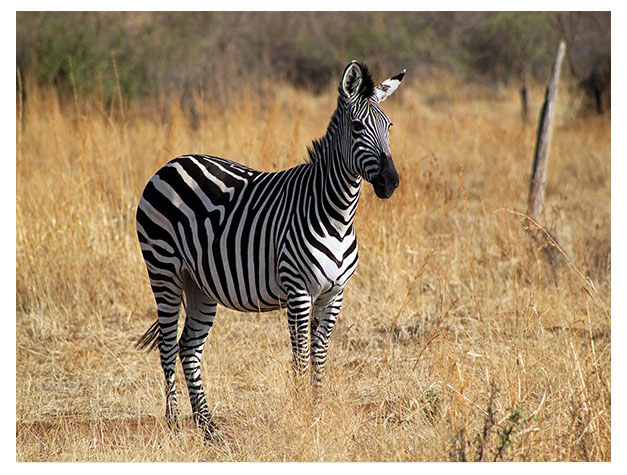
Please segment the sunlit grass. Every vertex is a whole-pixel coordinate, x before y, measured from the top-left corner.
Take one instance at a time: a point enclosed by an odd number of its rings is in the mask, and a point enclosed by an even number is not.
[[[273,95],[247,89],[225,107],[207,92],[195,98],[196,128],[178,98],[120,105],[77,93],[76,98],[27,84],[24,108],[18,111],[17,213],[16,451],[18,460],[179,461],[293,461],[542,460],[610,460],[610,451],[610,223],[610,120],[577,116],[570,94],[563,91],[550,153],[545,211],[539,219],[567,244],[574,264],[591,280],[601,298],[594,298],[571,267],[562,267],[554,274],[515,217],[498,209],[525,210],[536,124],[521,124],[515,89],[489,93],[448,80],[404,85],[383,107],[394,123],[390,140],[402,184],[391,200],[380,202],[366,184],[356,219],[361,264],[345,293],[345,303],[332,339],[322,407],[314,409],[307,394],[297,394],[290,378],[290,352],[286,319],[283,313],[251,315],[220,309],[205,350],[202,369],[209,402],[225,435],[224,444],[206,447],[189,419],[178,437],[165,427],[162,374],[157,353],[139,353],[131,345],[155,319],[155,308],[135,233],[134,214],[141,190],[154,171],[178,154],[200,152],[227,157],[266,171],[302,163],[311,140],[323,135],[336,101],[335,91],[319,96],[277,85]],[[181,373],[178,395],[184,415],[191,413]],[[532,110],[539,111],[542,89],[532,90]]]

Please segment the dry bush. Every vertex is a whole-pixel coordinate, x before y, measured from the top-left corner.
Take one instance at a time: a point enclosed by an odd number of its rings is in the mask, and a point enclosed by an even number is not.
[[[562,97],[550,155],[546,211],[540,221],[555,230],[570,248],[573,263],[591,282],[566,265],[553,274],[515,217],[501,208],[524,210],[535,135],[534,127],[520,124],[517,90],[504,90],[495,95],[441,78],[424,84],[410,85],[383,105],[393,121],[392,147],[402,186],[390,201],[379,201],[365,185],[356,221],[361,263],[345,294],[345,302],[331,345],[323,404],[314,409],[306,392],[295,392],[290,375],[290,349],[285,315],[280,311],[256,316],[220,309],[206,347],[202,371],[209,399],[226,440],[206,447],[189,419],[178,437],[165,427],[162,373],[157,354],[134,351],[133,344],[157,315],[134,231],[134,211],[144,185],[155,170],[177,154],[201,151],[231,158],[270,171],[294,165],[305,159],[305,146],[323,133],[335,105],[335,91],[319,96],[277,85],[275,94],[262,97],[248,89],[225,111],[213,95],[201,92],[187,101],[158,99],[120,106],[89,96],[64,97],[53,90],[25,84],[27,101],[18,111],[17,164],[17,281],[16,454],[19,461],[267,461],[610,460],[610,123],[608,118],[578,118],[570,114],[568,97]],[[538,111],[543,92],[538,87],[531,93],[533,108]],[[190,414],[184,384],[179,385],[182,410]],[[183,105],[194,102],[194,120]]]

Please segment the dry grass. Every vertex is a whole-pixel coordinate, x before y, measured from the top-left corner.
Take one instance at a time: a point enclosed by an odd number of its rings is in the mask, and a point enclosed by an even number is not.
[[[392,148],[402,185],[390,201],[378,201],[369,186],[365,187],[357,218],[361,263],[346,292],[344,307],[331,344],[324,400],[320,409],[314,409],[307,394],[296,393],[290,377],[288,333],[285,316],[277,312],[257,316],[220,310],[204,354],[203,375],[225,442],[207,447],[189,419],[178,437],[165,427],[162,374],[156,353],[137,353],[132,344],[155,318],[155,307],[134,231],[134,212],[142,188],[154,171],[173,156],[190,152],[214,153],[266,170],[293,166],[305,157],[305,145],[323,133],[336,101],[333,93],[317,97],[285,87],[264,98],[247,91],[225,111],[215,97],[197,97],[198,124],[195,130],[177,101],[113,105],[78,93],[71,98],[26,83],[27,99],[18,117],[17,182],[16,452],[18,461],[261,461],[610,460],[610,122],[606,119],[576,117],[567,94],[563,92],[549,162],[546,212],[539,218],[569,246],[574,266],[592,281],[588,283],[568,265],[553,273],[516,218],[502,207],[524,211],[536,125],[521,126],[516,91],[505,90],[496,95],[445,80],[406,86],[384,106],[393,121]],[[179,373],[181,410],[191,413]],[[533,90],[533,110],[539,110],[542,90]]]

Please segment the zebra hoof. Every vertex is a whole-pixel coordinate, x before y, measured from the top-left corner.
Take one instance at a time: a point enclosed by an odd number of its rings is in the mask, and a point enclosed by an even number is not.
[[[202,429],[204,433],[204,443],[218,443],[222,441],[222,437],[221,432],[213,420],[213,416],[209,415],[194,414],[194,420],[198,427]]]
[[[314,392],[312,399],[312,403],[315,408],[319,407],[322,403],[322,395],[318,392]]]
[[[170,414],[166,414],[166,419],[168,427],[170,430],[176,433],[180,432],[182,428],[180,420],[177,416],[173,417],[172,418]]]
[[[225,439],[221,431],[212,423],[211,426],[205,426],[204,431],[203,444],[208,445],[221,444],[225,442]]]

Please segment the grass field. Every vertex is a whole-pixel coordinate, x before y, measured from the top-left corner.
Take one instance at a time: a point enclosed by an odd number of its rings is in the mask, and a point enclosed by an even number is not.
[[[134,214],[142,188],[155,170],[176,155],[198,151],[227,157],[264,170],[277,170],[303,161],[307,144],[323,134],[336,101],[334,88],[322,97],[280,86],[273,93],[244,90],[226,109],[219,98],[208,92],[192,99],[197,114],[193,125],[179,100],[158,99],[121,106],[79,92],[69,96],[25,83],[27,101],[18,104],[17,159],[16,457],[18,461],[446,461],[453,460],[560,461],[611,460],[610,347],[610,119],[577,115],[575,98],[563,86],[550,154],[545,210],[539,222],[558,233],[573,259],[554,272],[511,210],[525,211],[536,123],[521,124],[516,89],[490,91],[445,79],[404,85],[383,107],[394,123],[390,142],[402,184],[390,201],[378,201],[369,185],[365,185],[356,219],[361,262],[345,293],[344,305],[331,343],[323,403],[315,409],[307,392],[296,392],[291,379],[289,336],[284,312],[254,315],[220,309],[206,346],[202,370],[210,405],[224,434],[223,443],[206,446],[191,422],[189,400],[179,371],[179,401],[185,418],[183,431],[175,436],[165,425],[162,373],[156,352],[145,354],[132,345],[155,319],[156,310],[135,233]],[[531,90],[532,111],[540,111],[542,88]]]

